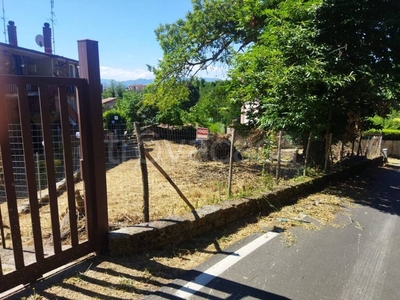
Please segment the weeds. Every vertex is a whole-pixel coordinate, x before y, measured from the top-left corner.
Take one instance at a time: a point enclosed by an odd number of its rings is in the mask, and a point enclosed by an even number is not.
[[[129,278],[125,278],[127,277],[122,276],[118,285],[119,286],[119,290],[126,292],[132,292],[136,290],[135,285],[135,281]]]

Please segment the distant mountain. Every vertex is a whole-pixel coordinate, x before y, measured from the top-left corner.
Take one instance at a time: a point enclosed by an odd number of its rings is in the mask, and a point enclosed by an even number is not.
[[[154,79],[148,79],[138,78],[140,79],[132,80],[123,81],[119,81],[113,80],[116,81],[117,83],[121,82],[125,87],[127,87],[133,84],[143,84],[145,85],[150,84],[154,82]],[[101,82],[103,86],[110,86],[110,84],[113,79],[101,79]]]
[[[223,79],[215,78],[202,78],[207,82],[213,82],[222,80]]]
[[[141,78],[134,80],[119,81],[113,80],[116,81],[117,83],[121,82],[125,87],[127,87],[134,84],[141,84],[146,85],[150,84],[154,82],[154,79],[146,79]],[[103,86],[104,87],[108,87],[113,79],[101,79],[101,83]],[[212,82],[221,80],[222,79],[212,78],[202,78],[207,82]]]

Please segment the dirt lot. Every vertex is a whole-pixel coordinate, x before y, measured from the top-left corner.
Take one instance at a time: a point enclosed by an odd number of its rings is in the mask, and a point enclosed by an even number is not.
[[[196,149],[193,145],[175,143],[164,140],[146,142],[146,148],[155,160],[168,174],[192,205],[197,208],[210,204],[214,204],[228,199],[228,183],[229,165],[225,163],[212,161],[202,163],[193,157]],[[143,186],[139,159],[131,159],[107,171],[107,187],[109,224],[111,230],[143,222]],[[274,187],[275,168],[270,164],[266,164],[266,171],[262,172],[264,160],[260,152],[255,149],[241,149],[244,159],[234,163],[232,187],[232,197],[238,197],[250,194],[262,189]],[[190,211],[190,209],[160,172],[147,160],[150,201],[149,210],[150,220],[154,220],[171,215],[177,215]],[[281,180],[279,184],[289,184],[288,180],[299,173],[301,166],[289,163],[293,150],[283,150],[282,177],[287,180]],[[42,235],[46,243],[51,244],[51,233],[50,210],[49,205],[43,205],[40,209]],[[30,213],[20,213],[21,232],[24,245],[29,246],[33,243],[31,228]],[[64,229],[69,227],[68,221],[64,216],[67,211],[67,193],[62,193],[58,198],[58,203],[61,225]],[[5,235],[9,236],[7,209],[5,202],[1,206],[5,228]],[[83,194],[83,183],[79,182],[74,187]],[[21,199],[18,203],[25,203],[28,199]],[[80,220],[79,226],[84,226],[84,220]],[[81,238],[85,239],[84,233]]]

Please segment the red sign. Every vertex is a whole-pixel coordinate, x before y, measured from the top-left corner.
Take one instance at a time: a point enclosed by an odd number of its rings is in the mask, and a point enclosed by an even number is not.
[[[201,127],[197,128],[196,133],[196,140],[206,140],[208,139],[208,135],[209,131],[208,128],[199,128]]]

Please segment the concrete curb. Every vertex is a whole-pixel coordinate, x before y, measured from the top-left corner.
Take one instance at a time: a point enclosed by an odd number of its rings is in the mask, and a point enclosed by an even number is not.
[[[365,160],[358,162],[347,168],[314,179],[281,189],[269,192],[263,193],[255,197],[230,200],[216,205],[208,205],[198,209],[196,211],[177,216],[170,216],[166,218],[147,223],[143,223],[109,232],[109,250],[111,256],[125,255],[149,250],[159,248],[166,245],[177,244],[201,234],[228,224],[238,219],[261,213],[265,216],[273,210],[271,206],[280,207],[293,204],[297,202],[298,198],[321,190],[330,184],[346,179],[357,174],[366,168],[382,164],[382,156],[371,160]]]

